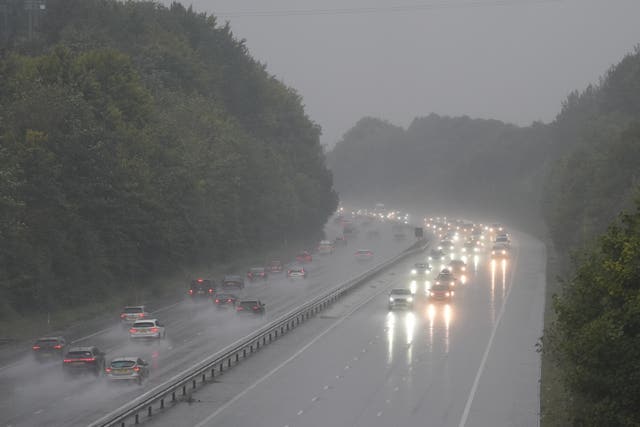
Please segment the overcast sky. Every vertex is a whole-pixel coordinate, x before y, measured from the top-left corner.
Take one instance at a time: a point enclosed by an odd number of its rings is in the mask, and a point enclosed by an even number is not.
[[[414,117],[433,113],[497,119],[523,125],[539,120],[546,122],[553,120],[569,92],[596,81],[610,67],[640,43],[640,0],[281,0],[182,0],[185,5],[193,4],[194,9],[223,16],[220,21],[229,20],[237,37],[246,39],[252,56],[267,64],[268,70],[302,95],[308,115],[323,128],[322,143],[332,146],[363,116],[376,116],[406,127]]]

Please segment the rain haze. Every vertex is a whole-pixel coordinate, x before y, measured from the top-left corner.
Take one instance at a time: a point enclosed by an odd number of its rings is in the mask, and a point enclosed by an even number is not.
[[[237,37],[246,39],[251,54],[268,66],[268,70],[301,94],[309,116],[323,127],[322,143],[332,147],[360,117],[371,115],[405,126],[415,117],[432,113],[496,119],[523,125],[536,121],[550,122],[559,111],[561,103],[570,92],[596,82],[604,72],[640,42],[640,28],[637,24],[640,2],[635,0],[497,1],[454,1],[414,2],[347,0],[270,0],[193,0],[195,10],[216,14],[222,22],[228,19]]]

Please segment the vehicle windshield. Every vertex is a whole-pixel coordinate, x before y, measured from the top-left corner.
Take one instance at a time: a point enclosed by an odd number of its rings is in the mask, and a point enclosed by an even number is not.
[[[395,289],[391,291],[392,296],[393,295],[411,295],[411,290],[409,289]]]
[[[243,301],[239,304],[242,305],[240,306],[247,307],[251,308],[258,305],[258,302],[256,301]]]
[[[156,325],[152,322],[136,322],[134,325],[135,328],[144,328],[153,327]]]
[[[132,314],[141,313],[144,311],[142,307],[125,307],[123,311],[124,313],[128,314]]]
[[[446,291],[450,289],[448,285],[446,284],[434,284],[431,289],[435,291]]]
[[[93,356],[91,352],[89,351],[72,351],[67,354],[66,357],[71,359],[76,358],[88,358]]]
[[[250,271],[254,273],[260,273],[264,271],[264,269],[260,267],[255,267],[257,268],[251,268]]]
[[[131,360],[115,360],[117,361],[112,361],[110,365],[113,368],[126,368],[133,367],[136,363],[135,361]]]

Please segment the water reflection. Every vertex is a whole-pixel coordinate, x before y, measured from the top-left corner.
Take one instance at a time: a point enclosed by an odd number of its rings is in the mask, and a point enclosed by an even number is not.
[[[441,338],[444,345],[444,352],[448,353],[450,349],[450,330],[453,317],[453,307],[449,304],[439,304],[429,303],[426,309],[426,316],[428,323],[429,348],[432,352],[437,338]]]
[[[496,264],[496,260],[491,260],[490,271],[491,269],[490,292],[490,307],[491,324],[493,325],[495,321],[495,294]]]
[[[502,270],[502,297],[504,301],[504,299],[506,291],[506,278],[507,264],[507,260],[502,260],[501,264]]]
[[[387,335],[388,350],[387,355],[387,363],[392,365],[393,359],[393,351],[395,332],[395,328],[396,318],[394,312],[390,311],[387,315],[386,323]]]

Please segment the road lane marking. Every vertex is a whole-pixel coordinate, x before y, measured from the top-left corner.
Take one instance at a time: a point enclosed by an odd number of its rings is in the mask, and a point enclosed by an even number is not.
[[[304,412],[303,410],[299,410],[297,413],[298,416],[302,415]]]
[[[312,398],[311,401],[312,402],[316,402],[319,398],[320,397],[316,396]]]
[[[328,384],[327,386],[326,384],[323,388],[323,390],[328,390],[329,388]]]
[[[225,403],[199,423],[195,424],[194,427],[203,427],[207,424],[222,412],[247,394],[252,390],[275,374],[298,357],[327,334],[349,318],[358,310],[383,293],[386,289],[382,289],[363,301],[362,303],[358,304],[345,315],[327,328],[291,356],[248,387],[233,398]],[[340,379],[339,375],[335,378]]]
[[[37,415],[42,413],[43,411],[43,409],[38,409],[40,410],[35,411],[34,414]]]
[[[519,256],[519,248],[511,270],[510,285],[505,296],[491,334],[480,364],[471,389],[458,427],[465,427],[478,385],[488,358],[494,340],[503,315],[505,311],[511,291],[515,285],[513,278]]]
[[[382,411],[380,411],[377,413],[377,417],[380,417],[382,415]]]

